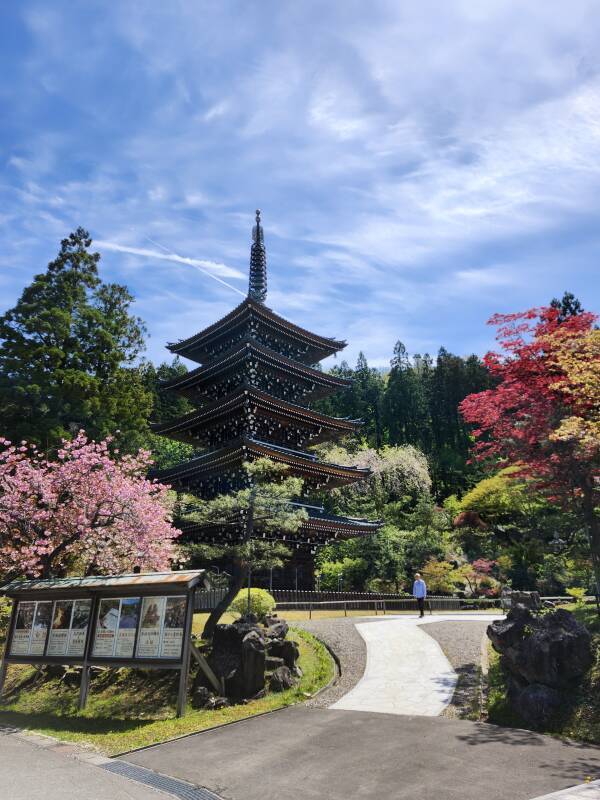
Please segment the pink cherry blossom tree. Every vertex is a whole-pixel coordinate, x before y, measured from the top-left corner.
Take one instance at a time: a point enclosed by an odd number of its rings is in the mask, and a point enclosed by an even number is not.
[[[25,441],[18,446],[0,437],[0,577],[59,577],[68,574],[112,573],[131,570],[136,566],[144,570],[167,569],[175,555],[174,540],[180,533],[171,524],[172,499],[167,487],[148,479],[146,475],[151,459],[147,451],[119,458],[118,451],[109,452],[110,438],[98,443],[89,440],[82,430],[73,441],[64,441],[55,460],[51,460]]]

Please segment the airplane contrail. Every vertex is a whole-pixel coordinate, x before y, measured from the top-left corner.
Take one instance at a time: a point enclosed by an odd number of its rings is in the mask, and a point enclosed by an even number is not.
[[[194,267],[205,275],[245,297],[245,293],[221,278],[210,270],[215,270],[227,276],[243,279],[245,276],[237,270],[222,263],[185,257],[174,252],[147,236],[143,237],[151,243],[165,252],[163,253],[143,248],[132,247],[102,240],[95,240],[98,247],[108,250],[127,253],[144,257],[158,258]]]

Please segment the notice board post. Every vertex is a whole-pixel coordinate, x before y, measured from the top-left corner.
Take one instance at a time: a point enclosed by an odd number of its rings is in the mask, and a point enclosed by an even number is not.
[[[177,715],[182,716],[186,707],[195,590],[202,581],[206,585],[205,570],[24,581],[15,581],[1,588],[0,592],[13,600],[10,626],[0,670],[0,695],[9,663],[70,665],[81,667],[79,710],[85,709],[89,688],[91,667],[100,666],[112,668],[131,667],[175,670],[179,672]]]

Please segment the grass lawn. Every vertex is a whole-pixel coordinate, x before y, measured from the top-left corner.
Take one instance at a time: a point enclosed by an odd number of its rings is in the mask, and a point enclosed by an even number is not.
[[[290,634],[299,644],[303,677],[294,688],[278,694],[269,694],[262,699],[213,711],[193,710],[190,706],[185,716],[179,719],[174,717],[177,688],[177,675],[168,671],[144,670],[106,670],[92,678],[87,708],[82,713],[77,712],[78,686],[65,686],[57,677],[41,683],[32,667],[16,665],[10,666],[4,702],[0,706],[0,725],[9,725],[53,736],[63,740],[90,746],[108,755],[112,755],[245,718],[303,701],[328,683],[333,676],[334,665],[325,647],[308,633],[294,629]],[[202,620],[195,619],[194,629],[201,628]]]
[[[594,606],[579,607],[571,605],[564,608],[573,612],[592,634],[592,647],[594,654],[594,664],[581,683],[565,694],[564,706],[544,732],[559,736],[600,745],[600,621]],[[511,709],[506,696],[506,680],[500,662],[500,657],[489,645],[490,667],[488,677],[488,720],[493,723],[506,726],[526,728],[530,727]]]

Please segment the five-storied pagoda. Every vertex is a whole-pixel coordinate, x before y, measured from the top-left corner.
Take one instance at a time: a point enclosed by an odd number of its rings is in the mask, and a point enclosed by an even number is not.
[[[197,406],[197,410],[173,421],[153,425],[154,432],[192,445],[197,451],[192,459],[157,473],[156,477],[176,489],[206,499],[243,488],[249,480],[242,464],[264,456],[288,466],[289,474],[303,478],[305,496],[297,499],[308,511],[308,519],[296,535],[288,536],[285,543],[307,554],[332,540],[374,533],[379,527],[378,523],[327,514],[320,505],[310,505],[310,496],[320,491],[345,485],[367,477],[369,471],[319,461],[306,447],[351,433],[361,421],[331,417],[309,408],[311,402],[348,386],[350,382],[314,368],[320,361],[345,347],[347,343],[312,333],[280,317],[265,304],[267,295],[267,261],[260,215],[257,210],[251,249],[248,296],[232,311],[219,321],[190,337],[167,347],[171,352],[196,362],[200,367],[164,384],[163,388],[179,392]],[[243,526],[196,526],[184,529],[185,538],[212,543],[223,543],[244,538]],[[302,581],[304,589],[309,587],[313,574]],[[262,539],[258,525],[254,536]]]

